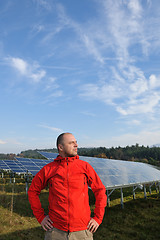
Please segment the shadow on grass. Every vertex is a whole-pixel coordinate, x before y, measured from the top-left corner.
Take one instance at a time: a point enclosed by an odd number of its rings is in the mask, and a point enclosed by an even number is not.
[[[24,230],[18,230],[11,233],[7,233],[2,235],[0,235],[0,240],[32,240],[30,239],[39,240],[44,239],[44,232],[42,228],[41,229],[41,225],[40,227],[32,228]]]

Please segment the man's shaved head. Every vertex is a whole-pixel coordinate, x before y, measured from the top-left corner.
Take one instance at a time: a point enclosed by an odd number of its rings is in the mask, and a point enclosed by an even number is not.
[[[57,141],[56,144],[58,150],[58,145],[61,144],[63,145],[63,139],[64,135],[70,134],[72,133],[67,132],[65,133],[60,134],[57,138]]]
[[[66,132],[68,133],[63,133],[58,136],[57,141],[57,148],[60,156],[65,157],[73,157],[77,155],[77,151],[78,145],[76,140],[74,136],[73,135],[73,134]]]

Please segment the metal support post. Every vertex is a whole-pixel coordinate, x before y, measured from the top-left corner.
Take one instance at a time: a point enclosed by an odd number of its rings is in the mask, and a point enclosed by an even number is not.
[[[154,184],[155,186],[155,183],[153,183],[149,185],[149,189],[150,195],[152,193],[151,188]]]
[[[135,199],[135,190],[138,188],[133,186],[133,199]]]
[[[122,210],[124,208],[123,199],[123,189],[121,187],[121,204]]]
[[[146,188],[145,183],[144,186],[144,198],[147,199]]]
[[[109,190],[107,190],[107,206],[110,207],[110,201],[109,194]]]
[[[10,173],[10,185],[12,182],[12,178]]]
[[[26,182],[26,195],[28,192],[28,182]]]
[[[112,189],[109,193],[109,190],[107,190],[107,205],[110,206],[110,196],[114,191],[116,189]]]
[[[25,177],[26,187],[26,194],[28,194],[29,178],[28,171],[27,169]]]

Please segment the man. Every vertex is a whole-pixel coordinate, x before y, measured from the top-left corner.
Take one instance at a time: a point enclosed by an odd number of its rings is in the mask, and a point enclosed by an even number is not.
[[[93,240],[93,234],[98,228],[102,221],[106,204],[106,190],[99,177],[89,163],[86,162],[79,159],[77,152],[78,145],[74,136],[70,133],[62,133],[57,139],[57,147],[59,154],[56,159],[42,168],[36,175],[33,180],[28,192],[29,200],[34,214],[38,221],[46,232],[45,236],[45,240],[84,240],[82,239]],[[49,215],[45,215],[44,210],[41,205],[39,198],[40,191],[45,188],[49,183]],[[95,203],[94,218],[89,217],[91,213],[90,211],[88,191],[88,185],[94,193],[96,201]]]

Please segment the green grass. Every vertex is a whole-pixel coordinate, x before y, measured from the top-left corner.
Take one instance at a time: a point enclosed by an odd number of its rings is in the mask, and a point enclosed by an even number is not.
[[[143,192],[137,191],[135,200],[132,199],[132,189],[124,189],[124,209],[121,209],[120,200],[120,189],[113,192],[111,196],[111,203],[110,207],[106,207],[106,213],[102,224],[94,235],[94,240],[144,240],[160,240],[160,235],[159,227],[160,225],[160,198],[154,189],[151,195],[147,192],[147,200],[145,200]],[[32,213],[25,190],[25,183],[19,181],[15,184],[10,184],[7,180],[4,185],[1,178],[0,193],[0,240],[31,240],[29,239],[39,240],[44,239],[44,232]],[[48,207],[48,191],[44,190],[40,196],[42,205],[47,213]],[[94,210],[94,195],[89,191],[90,197],[91,210]]]

